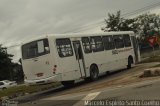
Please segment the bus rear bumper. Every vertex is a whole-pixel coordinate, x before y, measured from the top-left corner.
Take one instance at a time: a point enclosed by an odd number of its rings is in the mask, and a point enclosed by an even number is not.
[[[61,81],[61,74],[58,74],[47,78],[35,80],[34,79],[32,80],[27,80],[29,79],[24,80],[26,84],[31,85],[41,84],[45,84],[55,82]]]

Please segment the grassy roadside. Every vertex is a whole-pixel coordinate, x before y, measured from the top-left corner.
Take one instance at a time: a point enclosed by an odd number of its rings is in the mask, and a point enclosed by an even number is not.
[[[22,85],[10,88],[4,90],[0,90],[0,98],[6,96],[13,98],[19,96],[19,95],[23,95],[37,92],[46,90],[52,88],[56,87],[60,85],[60,83],[56,82],[58,83],[53,83],[42,85],[31,85],[33,86]]]
[[[145,63],[156,62],[160,62],[160,56],[152,56],[150,57],[145,59],[140,62],[141,63]],[[158,64],[152,67],[153,68],[160,67],[160,64]]]
[[[156,62],[160,62],[160,56],[152,56],[150,57],[145,59],[140,62],[141,63],[145,63]]]
[[[160,64],[153,66],[152,68],[160,67]]]

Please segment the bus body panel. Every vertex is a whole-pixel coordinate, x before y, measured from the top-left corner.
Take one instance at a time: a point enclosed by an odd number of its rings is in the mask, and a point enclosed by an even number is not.
[[[132,55],[134,63],[135,63],[135,55],[133,45],[131,41],[131,47],[126,47],[117,49],[117,48],[110,50],[105,50],[97,52],[85,53],[83,47],[81,38],[84,37],[99,36],[118,35],[129,34],[130,36],[134,36],[133,34],[135,33],[131,32],[118,32],[114,33],[110,32],[109,33],[93,34],[71,34],[67,35],[67,34],[57,36],[59,35],[49,36],[48,39],[49,43],[50,53],[45,55],[30,59],[22,59],[22,63],[24,72],[27,77],[28,80],[36,80],[40,81],[40,80],[48,78],[53,77],[51,78],[52,82],[57,81],[67,81],[74,80],[87,77],[90,77],[90,68],[92,64],[96,64],[97,65],[99,70],[99,74],[103,73],[107,71],[113,71],[121,69],[127,67],[128,63],[128,57]],[[66,38],[70,40],[71,47],[72,49],[73,55],[65,57],[60,57],[60,55],[58,51],[58,47],[56,43],[57,38],[58,39],[66,39]],[[77,59],[77,50],[79,53],[79,47],[81,47],[82,51],[82,59]],[[36,77],[38,73],[44,73],[44,75],[40,77]],[[78,46],[77,47],[77,48],[74,47]],[[38,61],[35,60],[37,59]]]
[[[80,74],[79,68],[77,62],[75,61],[75,57],[69,57],[64,59],[62,58],[63,59],[58,59],[58,63],[59,63],[58,67],[61,67],[57,69],[59,69],[58,72],[60,70],[62,73],[62,81],[73,80],[77,79],[81,77]]]
[[[54,46],[54,43],[51,41],[52,40],[47,38],[48,40],[48,42],[50,46],[50,52],[44,55],[33,57],[35,58],[23,59],[22,60],[22,64],[24,72],[25,78],[25,82],[29,84],[34,84],[38,83],[37,84],[53,82],[57,81],[61,81],[62,78],[61,73],[62,72],[56,73],[55,74],[53,70],[55,65],[56,65],[56,61],[54,59],[54,53],[55,55],[54,51],[56,50],[53,50],[52,46]],[[46,38],[42,38],[45,39],[46,39]]]
[[[105,51],[94,53],[89,54],[85,55],[85,57],[86,69],[88,69],[87,71],[87,75],[89,78],[89,69],[92,64],[96,64],[97,65],[100,72],[101,73],[108,71],[114,71],[118,69],[122,69],[126,67],[127,67],[128,62],[128,58],[130,55],[133,56],[133,52],[130,50],[134,48],[130,47],[131,48],[115,49],[114,50],[118,50],[122,51],[125,50],[129,50],[124,52],[126,53],[119,53],[118,55],[116,54],[112,54],[112,52],[113,50]]]
[[[132,56],[134,60],[134,55],[133,48],[132,46],[130,47],[126,47],[118,49],[106,50],[98,52],[94,52],[86,54],[85,54],[83,50],[84,55],[86,66],[87,72],[86,70],[87,74],[87,78],[88,77],[90,76],[89,69],[92,64],[96,64],[98,67],[100,73],[102,73],[108,71],[115,71],[117,70],[126,68],[128,63],[128,57],[131,56]],[[118,53],[119,54],[115,54],[112,52],[117,51]]]
[[[48,55],[44,55],[46,56],[37,57],[32,59],[29,59],[25,61],[23,61],[23,66],[26,71],[24,73],[27,77],[28,79],[33,80],[37,80],[43,78],[50,77],[52,74],[52,69],[50,65],[50,60]],[[44,67],[39,67],[42,66]]]
[[[57,66],[58,71],[60,71],[62,76],[61,82],[62,81],[66,81],[78,79],[82,77],[80,71],[79,65],[76,59],[73,44],[72,46],[72,42],[71,44],[73,52],[73,56],[67,57],[59,57],[59,55],[57,51],[55,51],[55,58],[58,65]],[[52,38],[53,41],[56,42],[56,38]],[[54,48],[57,50],[56,43],[55,44],[54,42],[55,46]],[[75,40],[74,38],[73,41]]]

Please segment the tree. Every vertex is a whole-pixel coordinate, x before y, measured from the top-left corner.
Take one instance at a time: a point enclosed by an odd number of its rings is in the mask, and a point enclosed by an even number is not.
[[[134,23],[135,21],[134,17],[133,19],[125,19],[121,17],[121,12],[119,11],[114,15],[115,14],[110,14],[109,12],[108,17],[108,19],[105,19],[106,26],[103,28],[101,29],[105,32],[116,31],[132,31],[136,32],[136,27],[137,29],[138,24]]]
[[[102,28],[102,30],[106,32],[109,31],[118,31],[121,29],[119,28],[121,23],[123,19],[120,17],[120,13],[122,12],[118,11],[116,14],[116,15],[108,13],[108,19],[105,19],[106,27]]]
[[[7,54],[7,48],[3,48],[1,44],[0,47],[0,80],[11,79],[12,65],[14,64],[10,61],[13,60],[10,58],[14,56],[10,54]]]
[[[108,17],[109,18],[105,19],[106,26],[101,29],[106,32],[113,31],[133,31],[138,35],[140,35],[139,38],[145,38],[149,36],[153,36],[156,33],[160,33],[160,19],[159,15],[153,14],[143,14],[136,17],[135,18],[125,19],[121,17],[121,12],[119,11],[114,15],[115,14],[110,14],[109,12]]]
[[[139,32],[140,36],[145,38],[149,36],[153,36],[155,33],[159,33],[160,23],[160,19],[159,15],[153,14],[141,14],[143,15],[139,15],[139,16],[135,18],[135,22],[133,23],[137,23],[139,26],[137,28],[137,32]]]

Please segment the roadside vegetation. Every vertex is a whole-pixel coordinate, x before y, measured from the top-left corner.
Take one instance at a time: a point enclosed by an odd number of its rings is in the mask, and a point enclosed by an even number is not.
[[[160,67],[160,64],[153,66],[153,68],[158,67]]]
[[[29,86],[25,85],[21,85],[14,87],[3,90],[0,90],[0,98],[3,97],[8,96],[9,98],[13,98],[18,96],[22,96],[26,94],[29,94],[42,91],[50,89],[56,87],[60,85],[60,83],[49,83],[51,84],[39,85],[35,85]]]
[[[149,57],[141,61],[140,63],[144,63],[155,62],[160,62],[160,56],[153,56]],[[159,66],[160,66],[160,65],[158,65],[155,67]]]

